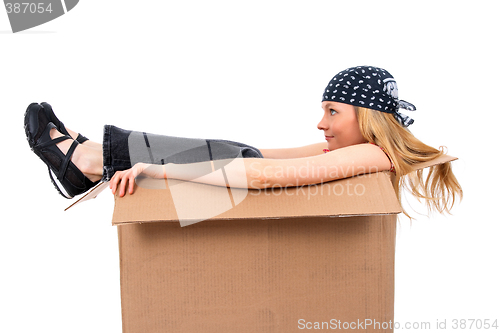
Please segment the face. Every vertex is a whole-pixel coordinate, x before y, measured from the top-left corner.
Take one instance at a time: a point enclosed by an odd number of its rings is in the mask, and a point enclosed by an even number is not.
[[[368,142],[363,137],[361,133],[356,115],[354,106],[342,103],[329,101],[321,102],[324,113],[323,117],[318,124],[318,129],[323,130],[326,139],[328,143],[328,147],[329,151],[348,146],[359,144]]]

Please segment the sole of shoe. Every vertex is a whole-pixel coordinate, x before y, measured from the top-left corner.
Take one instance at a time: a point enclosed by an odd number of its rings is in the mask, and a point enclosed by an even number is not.
[[[29,126],[29,114],[30,110],[31,110],[38,106],[38,104],[36,103],[31,103],[27,108],[24,115],[24,126],[26,137],[31,149],[33,150],[33,147],[35,143],[30,131]]]
[[[64,197],[68,199],[72,199],[73,197],[65,190],[64,186],[60,183],[55,174],[49,167],[49,175],[53,184],[60,194]]]

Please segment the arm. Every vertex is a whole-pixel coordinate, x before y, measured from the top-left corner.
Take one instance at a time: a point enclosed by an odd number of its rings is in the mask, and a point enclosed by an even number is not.
[[[293,148],[271,149],[259,149],[265,158],[280,159],[299,158],[312,156],[316,155],[323,154],[323,149],[326,149],[328,144],[327,142],[321,142],[323,143],[318,143],[300,147]]]
[[[141,174],[157,178],[173,178],[183,180],[189,180],[202,183],[221,186],[227,186],[225,179],[229,179],[231,187],[260,189],[276,187],[289,187],[316,184],[367,173],[389,170],[391,166],[389,160],[383,151],[375,145],[369,144],[361,144],[343,148],[324,154],[307,157],[283,159],[257,158],[244,158],[228,160],[224,167],[225,177],[220,176],[223,171],[205,172],[212,169],[214,161],[210,161],[188,164],[177,164],[155,165],[139,163],[129,170],[116,173],[110,183],[110,187],[114,194],[118,188],[118,184],[123,180],[120,189],[120,196],[124,195],[128,185],[128,190],[130,194],[134,192],[135,177]]]

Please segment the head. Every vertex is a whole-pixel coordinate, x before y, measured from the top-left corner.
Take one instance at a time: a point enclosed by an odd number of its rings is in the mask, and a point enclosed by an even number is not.
[[[327,141],[329,151],[352,145],[370,142],[384,148],[394,165],[396,173],[394,185],[398,198],[400,198],[400,188],[406,186],[415,197],[424,200],[430,209],[448,213],[453,204],[456,196],[462,197],[462,190],[452,171],[450,162],[430,167],[427,176],[423,175],[422,170],[413,173],[413,165],[422,162],[430,161],[441,155],[443,151],[427,145],[416,138],[407,128],[414,120],[398,112],[400,108],[412,111],[416,110],[415,106],[407,102],[398,99],[398,92],[396,82],[388,72],[380,68],[369,66],[359,66],[342,71],[331,80],[325,89],[322,102],[323,116],[318,125],[318,129],[323,130]]]
[[[329,144],[329,150],[369,141],[361,133],[357,123],[356,110],[362,108],[370,109],[374,112],[391,115],[403,128],[413,123],[412,119],[400,113],[399,108],[404,108],[412,111],[416,109],[412,104],[398,99],[398,91],[396,81],[390,73],[383,69],[372,66],[359,66],[346,69],[333,77],[325,89],[322,100],[324,115],[317,127],[325,132],[325,137]],[[378,118],[385,119],[383,116]]]

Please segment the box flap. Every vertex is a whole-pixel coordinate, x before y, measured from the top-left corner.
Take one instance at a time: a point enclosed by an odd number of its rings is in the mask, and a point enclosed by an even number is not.
[[[132,223],[165,222],[180,222],[182,226],[206,220],[276,219],[297,217],[344,216],[394,214],[402,212],[391,182],[391,175],[387,172],[379,172],[325,183],[316,185],[258,190],[236,189],[175,180],[149,180],[163,183],[163,190],[156,186],[137,187],[134,194],[121,197],[115,196],[115,207],[113,217],[113,225]]]
[[[99,194],[107,188],[108,188],[108,183],[107,181],[103,181],[101,180],[97,185],[85,194],[75,201],[69,206],[64,210],[66,211],[71,208],[80,203],[92,199],[96,198]]]
[[[415,171],[429,167],[436,165],[441,164],[452,161],[457,160],[457,158],[446,154],[444,154],[432,160],[425,162],[420,163],[413,165],[413,170]]]

